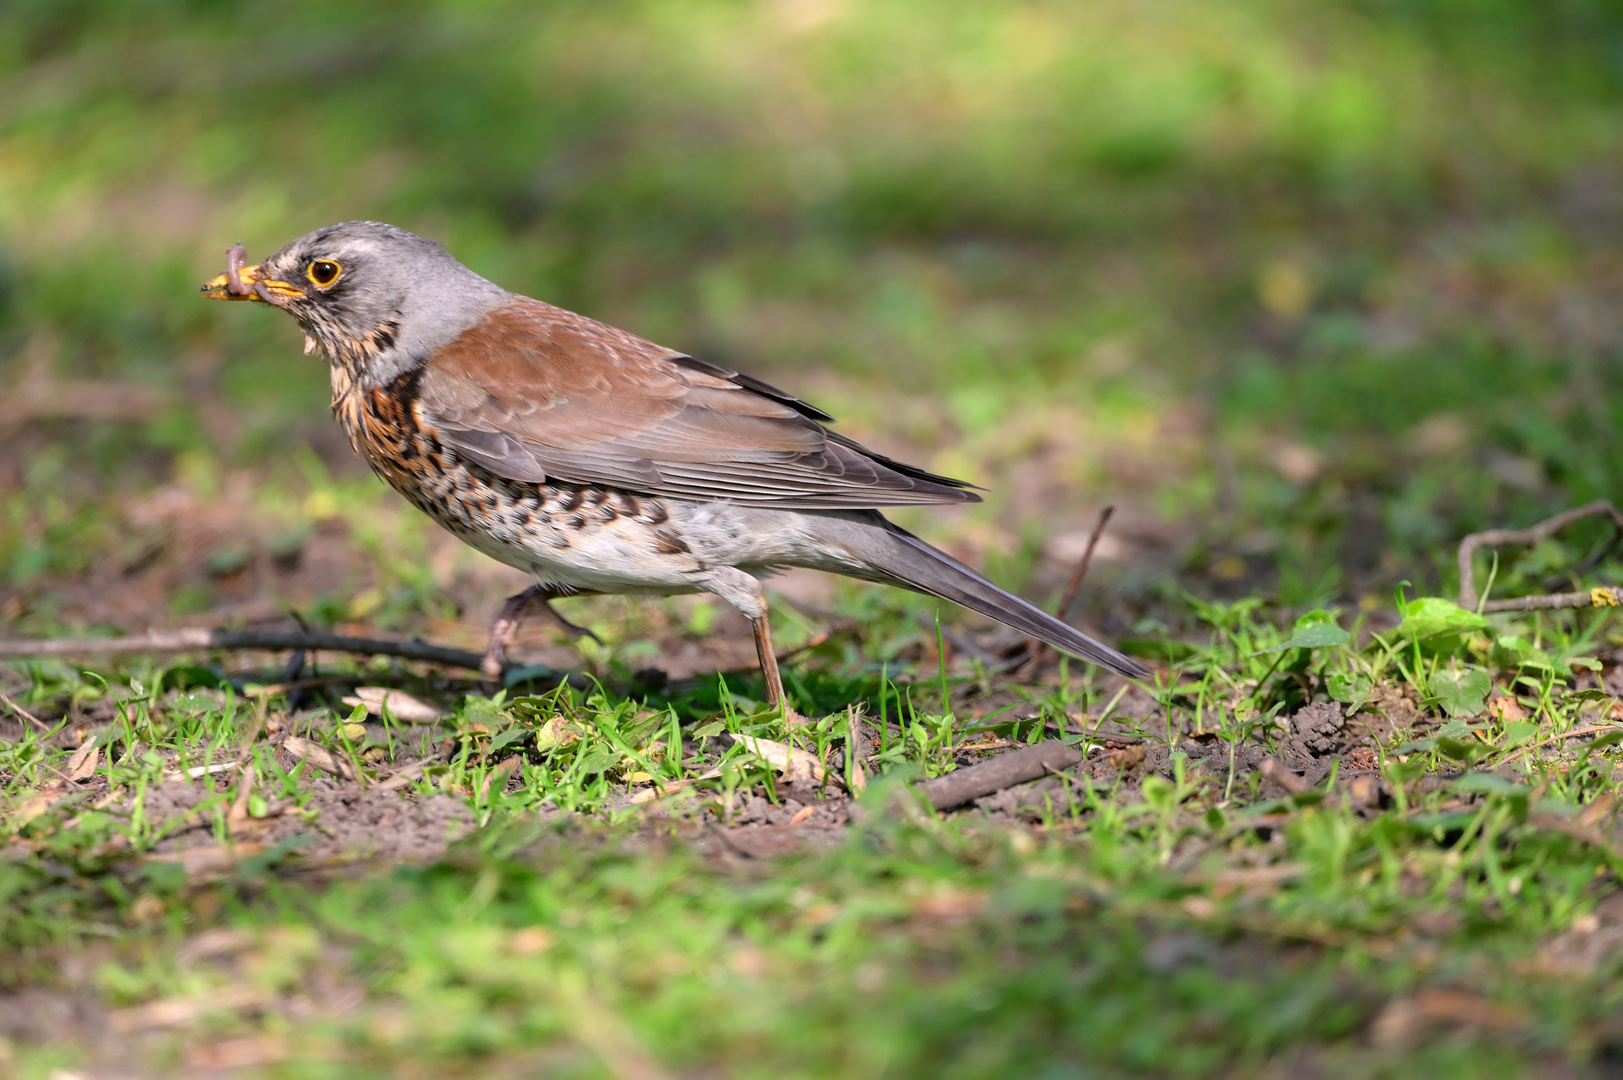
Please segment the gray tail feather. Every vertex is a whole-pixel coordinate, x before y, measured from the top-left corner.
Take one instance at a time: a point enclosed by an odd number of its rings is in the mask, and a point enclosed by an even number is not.
[[[882,518],[884,535],[876,535],[879,530],[867,530],[858,555],[896,583],[959,604],[1019,630],[1066,653],[1082,658],[1123,676],[1142,679],[1151,675],[1142,665],[1113,648],[1091,638],[991,583],[976,571]]]

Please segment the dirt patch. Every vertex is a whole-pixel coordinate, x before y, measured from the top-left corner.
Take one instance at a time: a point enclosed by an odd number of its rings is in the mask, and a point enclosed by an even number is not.
[[[301,862],[320,864],[366,859],[390,862],[426,861],[442,855],[451,843],[474,827],[473,814],[462,800],[441,794],[425,796],[361,786],[320,776],[302,782],[299,800],[272,799],[267,805],[267,816],[240,828],[240,840],[264,847],[281,846]],[[171,781],[145,792],[145,817],[164,838],[153,849],[157,856],[178,856],[219,847],[218,813],[202,813],[213,795],[201,781]]]

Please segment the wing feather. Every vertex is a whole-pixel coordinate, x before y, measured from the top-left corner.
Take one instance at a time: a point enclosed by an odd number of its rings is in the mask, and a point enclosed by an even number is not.
[[[418,375],[418,407],[446,444],[501,476],[520,481],[590,483],[701,501],[732,501],[779,508],[860,508],[979,501],[967,484],[886,458],[825,427],[829,415],[763,381],[670,351],[602,323],[533,300],[518,298],[436,353]]]

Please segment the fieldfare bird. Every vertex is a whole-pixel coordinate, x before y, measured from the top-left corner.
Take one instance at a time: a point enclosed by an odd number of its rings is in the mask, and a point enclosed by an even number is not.
[[[256,266],[247,266],[241,245],[227,251],[228,270],[202,287],[207,298],[258,301],[286,310],[305,332],[305,352],[321,351],[330,366],[333,410],[357,454],[407,499],[472,547],[535,578],[537,584],[508,600],[492,629],[484,670],[492,679],[501,673],[505,648],[525,610],[537,604],[566,630],[579,633],[549,606],[553,599],[577,594],[711,592],[750,618],[770,707],[785,708],[760,579],[783,567],[808,567],[945,598],[1124,676],[1145,677],[1141,665],[992,584],[972,569],[884,519],[877,508],[980,501],[968,485],[882,456],[829,428],[830,415],[761,380],[657,345],[603,323],[503,289],[466,268],[437,243],[386,224],[356,220],[322,228],[295,240]]]

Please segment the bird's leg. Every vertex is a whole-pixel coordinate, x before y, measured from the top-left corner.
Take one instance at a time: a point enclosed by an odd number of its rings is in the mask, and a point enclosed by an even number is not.
[[[759,581],[751,575],[737,568],[721,567],[711,571],[704,587],[729,602],[751,621],[757,654],[766,687],[767,705],[772,708],[781,710],[786,722],[794,724],[802,719],[790,709],[784,691],[771,639],[766,600]]]
[[[601,639],[593,632],[570,622],[550,606],[552,600],[571,594],[549,585],[536,584],[520,593],[508,598],[492,626],[488,648],[481,665],[481,673],[493,681],[500,677],[505,659],[505,649],[510,644],[519,624],[532,605],[539,604],[558,626],[572,637],[587,636],[602,645]]]
[[[494,681],[500,678],[505,658],[505,652],[529,604],[545,590],[538,583],[520,593],[509,597],[492,625],[487,650],[481,664],[481,672],[490,680]]]
[[[755,645],[766,688],[767,703],[770,708],[784,710],[787,717],[785,697],[774,649],[772,644],[768,617],[765,613],[751,620]]]

